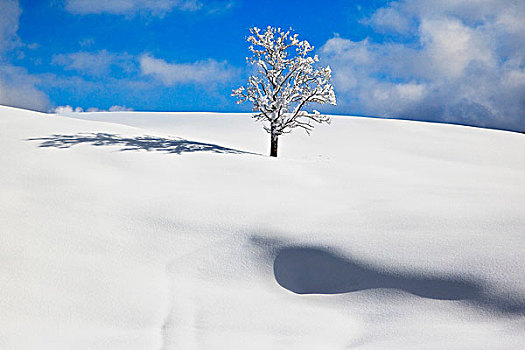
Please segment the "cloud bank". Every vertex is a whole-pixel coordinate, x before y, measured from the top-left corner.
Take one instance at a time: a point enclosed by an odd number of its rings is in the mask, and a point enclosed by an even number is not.
[[[203,5],[200,1],[196,0],[65,0],[65,9],[71,13],[83,15],[92,14],[101,14],[106,13],[116,15],[133,15],[139,13],[145,13],[154,16],[161,17],[176,9],[182,11],[198,11]]]
[[[142,74],[150,76],[167,86],[190,83],[199,84],[205,84],[227,82],[235,75],[233,68],[229,67],[226,62],[221,62],[211,59],[189,63],[169,63],[162,59],[155,58],[149,55],[143,55],[140,59],[140,69]]]
[[[38,89],[37,85],[41,80],[28,73],[26,69],[10,64],[7,57],[10,50],[12,50],[23,45],[20,40],[17,34],[19,23],[20,11],[19,2],[15,0],[0,0],[0,104],[24,108],[39,110],[45,110],[49,103],[48,96]]]
[[[61,66],[66,70],[75,71],[84,74],[94,76],[101,76],[109,74],[111,72],[111,68],[116,67],[129,72],[133,69],[131,61],[133,57],[125,53],[112,53],[105,50],[101,50],[97,52],[80,51],[66,54],[55,54],[52,59],[52,63]]]
[[[361,114],[447,122],[520,131],[525,131],[525,20],[525,3],[509,0],[471,0],[459,1],[404,0],[391,3],[385,7],[379,9],[362,22],[386,36],[385,42],[375,42],[370,39],[355,41],[337,36],[330,39],[320,48],[320,54],[332,66],[334,73],[334,84],[338,93],[338,100],[345,109]]]
[[[48,96],[37,88],[37,84],[41,81],[39,78],[27,73],[27,71],[23,68],[7,64],[0,67],[0,104],[16,107],[41,111],[45,111],[49,103]]]
[[[0,55],[6,51],[13,48],[19,44],[19,39],[16,33],[18,29],[19,17],[21,12],[18,1],[12,0],[0,0]]]
[[[84,109],[80,107],[78,107],[74,108],[69,105],[64,105],[66,106],[59,106],[50,111],[51,112],[57,114],[83,113]],[[92,107],[88,108],[85,112],[114,112],[133,111],[133,109],[125,106],[116,105],[112,106],[107,110],[103,109],[100,109],[96,107]]]

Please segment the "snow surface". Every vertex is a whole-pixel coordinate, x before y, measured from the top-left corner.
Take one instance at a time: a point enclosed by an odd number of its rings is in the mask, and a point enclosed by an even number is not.
[[[201,113],[146,113],[128,112],[72,114],[73,118],[0,107],[0,349],[13,349],[515,349],[525,349],[525,135],[457,126],[353,117],[334,117],[331,126],[317,126],[310,137],[299,131],[281,138],[280,158],[268,158],[268,135],[248,115]]]

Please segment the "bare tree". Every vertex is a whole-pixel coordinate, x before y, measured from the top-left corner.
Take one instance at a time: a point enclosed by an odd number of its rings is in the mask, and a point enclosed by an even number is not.
[[[309,134],[313,127],[312,122],[329,122],[329,118],[315,110],[309,113],[303,109],[310,103],[327,104],[336,105],[335,93],[330,83],[331,73],[330,67],[313,67],[319,60],[318,55],[310,56],[310,52],[314,49],[306,40],[300,41],[298,35],[270,26],[264,31],[256,27],[250,29],[251,35],[246,39],[250,44],[249,50],[253,53],[253,57],[247,59],[256,69],[255,75],[250,76],[246,85],[232,91],[232,95],[238,98],[238,104],[248,101],[252,102],[254,111],[258,112],[253,118],[265,122],[264,129],[270,134],[271,140],[270,156],[277,157],[278,139],[280,135],[291,132],[292,128],[301,127]]]

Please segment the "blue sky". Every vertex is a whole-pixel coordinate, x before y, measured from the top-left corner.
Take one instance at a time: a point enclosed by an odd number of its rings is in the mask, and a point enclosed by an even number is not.
[[[249,53],[245,39],[251,26],[271,26],[290,27],[314,45],[323,65],[331,65],[338,106],[320,109],[329,113],[367,115],[446,122],[522,131],[525,125],[525,3],[511,0],[432,0],[368,1],[333,0],[329,1],[165,0],[0,0],[0,104],[49,111],[64,105],[99,110],[126,108],[153,111],[250,111],[250,105],[238,106],[230,95],[231,90],[243,84],[248,74],[245,58]]]

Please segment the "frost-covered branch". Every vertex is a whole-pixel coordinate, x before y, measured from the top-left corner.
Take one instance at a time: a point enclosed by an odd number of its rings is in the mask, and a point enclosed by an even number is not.
[[[233,91],[231,95],[238,98],[237,103],[252,102],[254,111],[260,112],[253,116],[258,120],[266,122],[264,127],[271,135],[272,140],[276,141],[278,136],[289,132],[294,128],[299,127],[304,129],[309,133],[313,128],[312,122],[329,122],[329,118],[316,111],[309,113],[303,110],[308,105],[312,103],[336,105],[336,100],[332,85],[330,84],[331,72],[329,67],[315,68],[319,61],[317,55],[309,56],[314,49],[306,40],[300,41],[297,34],[292,35],[290,30],[284,31],[279,28],[268,27],[265,31],[255,27],[250,29],[251,35],[246,39],[250,44],[249,49],[253,55],[246,60],[257,68],[257,73],[249,77],[247,85]]]

